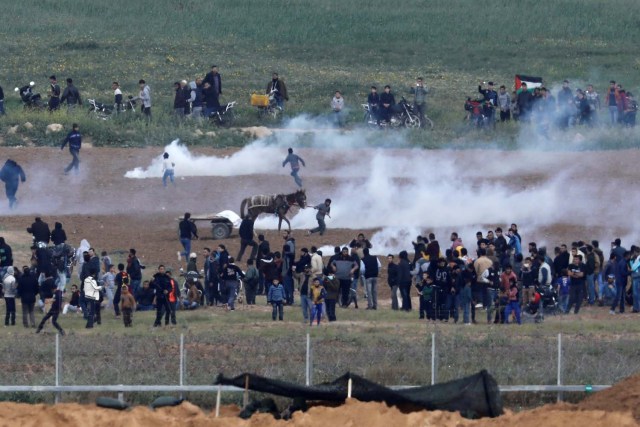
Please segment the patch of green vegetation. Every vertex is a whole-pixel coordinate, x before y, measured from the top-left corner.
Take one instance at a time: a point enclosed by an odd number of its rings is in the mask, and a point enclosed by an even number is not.
[[[0,135],[10,123],[22,123],[32,116],[22,113],[18,97],[9,90],[33,79],[42,93],[46,92],[47,76],[73,77],[83,96],[111,102],[111,81],[120,81],[124,94],[137,94],[137,79],[144,78],[152,88],[154,120],[147,128],[140,119],[111,122],[96,121],[93,126],[78,117],[57,119],[66,126],[72,121],[81,121],[96,145],[131,145],[164,144],[178,136],[189,144],[211,142],[188,136],[195,125],[176,126],[171,117],[174,81],[203,75],[213,63],[219,65],[223,79],[223,101],[238,100],[239,126],[263,124],[249,103],[250,93],[263,91],[274,69],[287,81],[291,99],[287,106],[287,114],[327,115],[333,90],[343,90],[352,124],[363,120],[359,104],[364,101],[371,85],[391,84],[397,96],[405,95],[417,75],[423,76],[430,90],[428,112],[438,131],[411,134],[412,145],[430,148],[446,145],[456,147],[485,146],[484,141],[503,148],[515,148],[515,126],[508,126],[488,135],[464,131],[462,106],[466,96],[474,96],[478,81],[490,80],[512,86],[514,73],[542,75],[550,85],[569,77],[579,86],[591,81],[602,91],[611,77],[635,92],[639,85],[637,51],[639,3],[631,0],[607,1],[589,0],[495,1],[477,6],[462,0],[408,0],[391,9],[383,0],[329,0],[321,2],[289,0],[243,1],[226,0],[138,1],[114,0],[105,4],[75,0],[26,0],[5,5],[5,14],[11,17],[0,30],[4,53],[0,68],[7,100],[8,117],[0,119]],[[632,146],[633,141],[611,137],[593,147],[618,148]],[[53,144],[40,129],[27,136],[37,144]],[[210,143],[222,146],[237,145],[242,141],[222,135]],[[4,135],[7,142],[17,144],[17,138]]]

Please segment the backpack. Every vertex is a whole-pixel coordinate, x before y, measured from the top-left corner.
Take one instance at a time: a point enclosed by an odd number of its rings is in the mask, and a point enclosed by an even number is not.
[[[124,271],[120,272],[122,273],[119,273],[121,280],[121,284],[126,286],[129,287],[130,283],[130,277],[128,273]]]

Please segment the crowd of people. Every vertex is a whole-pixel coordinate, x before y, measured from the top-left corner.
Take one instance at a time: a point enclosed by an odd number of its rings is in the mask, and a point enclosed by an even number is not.
[[[564,80],[561,88],[554,97],[552,91],[543,86],[529,88],[526,82],[522,82],[521,87],[511,92],[502,84],[496,92],[494,82],[482,83],[477,88],[481,96],[477,99],[467,98],[465,105],[468,120],[477,126],[495,126],[496,121],[507,122],[511,120],[534,123],[545,130],[551,125],[563,129],[577,125],[591,126],[607,123],[613,126],[635,127],[638,104],[631,92],[624,89],[621,84],[612,80],[601,97],[592,84],[588,84],[585,89],[571,89],[569,80]]]
[[[5,326],[16,324],[16,297],[22,302],[23,326],[40,332],[48,320],[64,335],[58,316],[76,313],[85,317],[87,329],[101,324],[103,310],[110,311],[128,327],[133,326],[133,312],[155,310],[154,327],[176,323],[177,311],[219,307],[233,312],[239,303],[251,306],[259,303],[257,296],[263,296],[272,308],[271,319],[284,320],[286,307],[299,306],[305,323],[318,325],[338,320],[337,307],[372,310],[387,306],[378,302],[380,279],[386,275],[392,310],[413,311],[412,299],[418,298],[417,317],[431,322],[479,323],[480,315],[489,323],[520,323],[527,319],[541,322],[545,313],[579,313],[583,306],[607,306],[611,314],[640,311],[640,247],[633,245],[628,251],[617,238],[606,255],[596,240],[590,242],[578,241],[554,247],[552,253],[530,241],[526,251],[516,224],[511,224],[505,234],[500,227],[476,234],[476,241],[466,247],[458,233],[452,233],[448,243],[441,245],[433,233],[419,237],[413,242],[412,258],[407,250],[388,255],[384,266],[381,258],[372,254],[372,243],[361,233],[344,247],[336,246],[332,254],[324,254],[315,246],[298,248],[292,232],[282,232],[282,250],[277,250],[259,233],[255,242],[252,217],[244,217],[240,229],[241,246],[235,259],[222,243],[213,250],[205,246],[199,254],[191,251],[191,239],[198,237],[195,225],[186,214],[179,227],[191,233],[180,240],[186,250],[177,254],[179,261],[186,259],[186,265],[177,275],[161,264],[150,276],[143,278],[145,266],[141,264],[134,249],[130,250],[126,262],[114,266],[106,251],[99,255],[91,246],[78,251],[78,285],[66,286],[72,280],[70,259],[61,264],[44,248],[58,248],[66,244],[66,234],[61,223],[56,223],[52,232],[40,217],[27,229],[34,241],[30,265],[16,268],[10,245],[0,236],[0,274],[5,305]],[[36,328],[34,312],[38,307],[43,313],[48,310]],[[248,246],[252,251],[242,269],[242,260]]]
[[[465,106],[468,121],[476,125],[494,127],[496,122],[506,122],[512,120],[537,123],[544,129],[550,125],[563,129],[576,125],[610,124],[631,127],[635,126],[638,104],[631,92],[624,89],[622,85],[612,80],[602,95],[590,83],[584,88],[571,89],[569,80],[564,80],[561,89],[554,95],[551,90],[539,84],[531,87],[524,82],[512,91],[502,84],[497,90],[493,82],[483,82],[478,86],[479,98],[468,97]],[[212,65],[209,72],[190,81],[183,79],[174,83],[173,114],[180,120],[189,117],[199,121],[204,117],[208,117],[221,109],[220,98],[222,94],[222,78],[217,65]],[[48,100],[48,110],[53,111],[65,104],[70,112],[83,103],[81,97],[71,78],[66,78],[67,85],[63,92],[58,84],[56,75],[49,77]],[[380,94],[376,86],[372,86],[366,100],[372,117],[376,121],[389,121],[397,103],[390,85],[386,85]],[[412,105],[421,122],[425,122],[426,104],[428,92],[423,77],[417,77],[415,84],[405,92],[413,97]],[[266,84],[265,93],[273,95],[275,104],[283,112],[289,97],[286,85],[277,72],[273,72],[271,80]],[[342,91],[337,89],[329,102],[335,124],[340,127],[346,124],[346,102]],[[130,101],[140,101],[142,115],[150,121],[152,100],[150,87],[144,79],[138,81],[139,91]],[[126,110],[120,83],[115,80],[112,84],[114,111],[118,112]],[[0,86],[0,114],[4,114],[4,94]],[[23,90],[32,93],[34,85],[24,86]]]

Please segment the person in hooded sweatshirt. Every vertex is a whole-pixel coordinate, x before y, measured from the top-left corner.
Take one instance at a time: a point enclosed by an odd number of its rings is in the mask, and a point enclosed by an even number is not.
[[[30,227],[26,229],[27,232],[33,235],[34,242],[43,242],[49,245],[51,233],[48,224],[41,219],[41,217],[36,217],[34,222]]]
[[[23,269],[23,274],[18,280],[18,293],[20,297],[22,308],[22,314],[23,326],[26,328],[31,327],[36,328],[34,312],[36,297],[39,291],[38,278],[35,272],[34,272],[26,266]]]
[[[26,176],[22,168],[14,160],[8,159],[0,171],[0,178],[5,184],[5,189],[6,195],[9,201],[9,208],[13,209],[17,201],[15,196],[17,192],[20,180],[23,184],[26,180]]]
[[[15,299],[17,287],[16,279],[15,279],[13,266],[9,266],[6,271],[4,275],[2,283],[5,303],[6,309],[5,322],[5,326],[15,326],[15,311],[16,313]]]
[[[64,244],[66,242],[67,238],[66,234],[60,222],[55,222],[54,229],[51,233],[51,240],[54,245]]]

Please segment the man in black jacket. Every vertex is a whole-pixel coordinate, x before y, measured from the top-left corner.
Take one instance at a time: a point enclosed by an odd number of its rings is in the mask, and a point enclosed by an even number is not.
[[[67,85],[60,100],[61,103],[67,102],[68,111],[72,111],[78,105],[82,105],[80,94],[77,88],[75,87],[71,78],[66,78]]]
[[[364,275],[367,298],[367,310],[377,310],[377,283],[379,272],[381,265],[379,260],[376,256],[370,255],[369,248],[365,247],[363,250],[364,255],[361,261],[362,265],[361,272]]]
[[[126,271],[129,275],[130,281],[130,285],[129,289],[132,294],[135,295],[139,289],[141,284],[142,276],[142,271],[145,267],[141,265],[141,264],[136,254],[136,250],[132,248],[129,252]]]
[[[384,92],[380,96],[380,119],[386,121],[390,121],[391,117],[393,113],[393,109],[396,103],[394,96],[391,92],[391,89],[389,85],[384,86]]]
[[[8,266],[13,266],[12,249],[5,241],[4,237],[0,237],[0,278],[3,277],[6,270]]]
[[[17,201],[15,196],[17,192],[20,181],[25,182],[26,180],[26,176],[22,168],[14,160],[8,159],[0,171],[0,178],[5,184],[5,189],[6,195],[9,201],[9,208],[12,209],[15,205]]]
[[[274,91],[273,95],[278,107],[284,111],[284,102],[289,100],[287,89],[284,81],[279,79],[278,73],[274,72],[272,74],[272,79],[267,85],[265,93],[269,94]]]
[[[38,279],[37,275],[25,266],[23,269],[23,274],[18,280],[18,294],[20,295],[22,310],[23,325],[26,329],[27,327],[36,328],[35,322],[34,309],[37,293],[39,292]]]
[[[62,151],[68,142],[69,146],[69,151],[72,156],[72,161],[64,170],[65,175],[69,173],[73,168],[76,174],[79,172],[79,166],[80,162],[79,157],[79,152],[81,148],[82,140],[82,136],[79,130],[79,125],[75,123],[72,126],[72,130],[67,136],[63,142],[61,146]]]
[[[210,72],[206,74],[204,81],[203,79],[203,84],[208,83],[213,90],[213,95],[214,93],[216,100],[222,94],[221,75],[219,74],[217,65],[212,65]]]
[[[254,239],[254,221],[250,214],[247,214],[242,220],[239,229],[239,235],[241,240],[239,253],[236,259],[239,263],[240,262],[247,246],[251,246],[252,250],[251,249],[250,259],[255,259],[257,254],[258,246]]]
[[[195,224],[191,219],[191,215],[189,212],[185,212],[183,219],[179,223],[179,236],[180,242],[184,248],[184,252],[177,251],[178,260],[180,261],[183,254],[187,262],[189,256],[191,252],[191,242],[192,238],[198,239],[197,228]]]
[[[60,222],[55,222],[54,226],[54,230],[51,233],[51,240],[54,245],[64,244],[66,242],[67,238],[66,234]]]
[[[153,276],[153,280],[150,286],[155,290],[156,306],[156,318],[153,327],[157,327],[161,326],[162,317],[165,313],[170,313],[172,309],[169,303],[169,293],[171,290],[171,284],[169,276],[166,273],[164,265],[160,265],[156,274]]]
[[[530,121],[530,115],[532,108],[533,99],[533,95],[528,90],[526,83],[522,83],[520,91],[517,95],[517,103],[519,110],[519,120],[526,121]]]
[[[390,253],[387,258],[388,262],[387,273],[387,281],[391,291],[392,310],[399,310],[398,297],[398,283],[397,278],[398,272],[397,270],[398,266],[394,262],[394,256]]]
[[[174,114],[179,122],[184,118],[186,109],[187,109],[189,96],[186,96],[186,92],[183,88],[180,82],[175,81],[174,86],[174,90],[175,92],[173,108],[174,108]],[[186,84],[186,81],[183,82]]]
[[[27,232],[33,235],[34,242],[43,242],[48,245],[50,241],[50,230],[48,224],[41,219],[40,217],[36,217],[34,223],[32,223],[31,227],[27,228]]]

